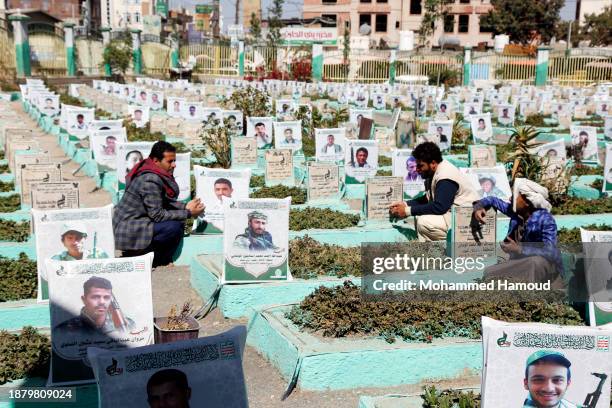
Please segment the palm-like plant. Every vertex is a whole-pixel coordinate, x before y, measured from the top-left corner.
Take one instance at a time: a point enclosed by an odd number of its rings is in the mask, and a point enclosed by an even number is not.
[[[542,144],[534,140],[541,134],[537,129],[532,126],[524,126],[513,129],[509,142],[513,147],[514,152],[509,154],[508,159],[513,161],[511,176],[512,182],[518,177],[527,178],[534,180],[541,173],[542,165],[540,158],[532,153],[534,149]]]

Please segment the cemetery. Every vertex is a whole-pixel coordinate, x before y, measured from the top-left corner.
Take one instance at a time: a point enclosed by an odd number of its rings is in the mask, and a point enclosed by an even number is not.
[[[589,71],[589,80],[553,78],[557,56],[542,46],[529,61],[534,75],[522,78],[491,77],[482,78],[483,56],[467,46],[461,54],[461,79],[453,83],[433,79],[403,82],[395,69],[408,71],[413,58],[391,50],[386,79],[323,78],[324,59],[313,58],[308,80],[255,78],[245,71],[243,42],[236,47],[237,75],[203,75],[196,80],[172,79],[144,70],[139,31],[132,31],[135,50],[130,74],[109,75],[87,78],[68,74],[61,79],[30,75],[29,57],[17,58],[17,88],[0,96],[0,408],[25,406],[17,390],[56,390],[44,407],[154,407],[153,388],[167,382],[186,389],[190,406],[241,407],[513,407],[526,400],[529,370],[556,365],[573,374],[558,399],[589,408],[611,408],[612,348],[612,76],[610,48],[601,50],[607,70]],[[140,200],[144,211],[157,224],[180,219],[180,242],[169,263],[159,263],[160,246],[125,249],[116,218],[129,200]],[[134,193],[139,178],[158,175],[173,207],[156,213],[155,203]],[[498,289],[531,270],[530,282],[552,269],[540,292]],[[147,162],[164,163],[155,156],[160,140],[171,144],[172,165],[163,171],[147,168]],[[449,208],[423,214],[422,207],[440,201],[444,182],[454,185]],[[92,292],[107,292],[107,300],[87,303]],[[58,395],[67,386],[74,394],[69,402]],[[535,258],[547,263],[530,269],[525,263]],[[74,60],[67,59],[67,73],[77,70]],[[434,217],[444,226],[425,224]],[[142,228],[134,241],[150,232]],[[497,275],[505,268],[515,276]],[[197,215],[193,202],[204,207]],[[170,51],[178,59],[178,45]]]

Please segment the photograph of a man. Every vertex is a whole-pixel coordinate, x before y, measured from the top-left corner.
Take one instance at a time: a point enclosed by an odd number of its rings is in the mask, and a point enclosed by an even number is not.
[[[255,131],[255,136],[257,143],[257,147],[261,149],[271,148],[272,137],[267,133],[266,129],[266,125],[262,122],[257,122],[254,127]]]
[[[486,126],[485,121],[483,118],[479,118],[481,119],[478,119],[478,126],[477,130],[480,132],[484,132],[486,130]]]
[[[442,103],[440,104],[439,113],[444,114],[447,112],[447,105],[444,103]]]
[[[437,126],[436,129],[436,134],[437,134],[439,138],[440,146],[442,149],[446,149],[449,147],[448,144],[448,138],[446,134],[444,134],[444,131],[442,126]]]
[[[126,155],[125,161],[126,165],[125,175],[129,174],[130,172],[136,164],[143,160],[144,158],[141,152],[137,150],[133,150],[129,152]]]
[[[138,124],[142,123],[143,118],[142,117],[143,113],[142,110],[138,109],[136,109],[133,114],[134,121],[137,125]]]
[[[45,105],[43,108],[43,110],[48,111],[54,111],[55,109],[53,105],[53,102],[51,98],[46,98],[45,101]]]
[[[146,102],[147,96],[147,95],[145,91],[141,91],[140,94],[140,99],[143,104]]]
[[[149,379],[147,383],[147,400],[150,408],[189,408],[189,401],[191,397],[191,389],[188,383],[187,377],[184,372],[176,369],[164,369],[154,373]]]
[[[524,388],[528,391],[528,395],[524,403],[523,407],[550,408],[577,408],[581,406],[570,402],[563,398],[571,384],[571,362],[561,353],[550,350],[540,350],[527,357],[524,382]]]
[[[71,222],[63,225],[61,232],[61,240],[62,244],[66,249],[54,256],[50,259],[62,261],[69,261],[87,259],[93,259],[108,258],[108,255],[103,251],[98,248],[94,248],[91,250],[86,250],[85,245],[88,237],[87,228],[83,222]]]
[[[83,294],[81,298],[83,305],[79,316],[66,320],[55,327],[54,334],[59,333],[62,338],[67,338],[71,333],[83,335],[121,333],[133,329],[135,325],[134,321],[123,314],[113,293],[113,288],[111,282],[105,278],[93,276],[83,283]]]
[[[107,136],[105,139],[105,145],[102,146],[103,152],[104,155],[113,156],[117,155],[116,154],[116,140],[117,140],[115,136]]]
[[[367,162],[368,157],[369,153],[367,149],[365,147],[361,147],[359,148],[358,148],[355,154],[355,160],[352,164],[352,167],[359,168],[367,169],[371,169],[371,167]]]
[[[196,111],[196,107],[194,105],[190,105],[188,109],[189,113],[190,118],[191,117],[195,117]]]
[[[160,103],[159,99],[158,94],[154,93],[152,95],[152,105],[156,106],[160,104]]]
[[[266,229],[268,221],[267,215],[258,211],[252,211],[247,215],[248,219],[248,225],[244,233],[236,236],[234,241],[233,246],[237,248],[253,251],[258,251],[277,250],[278,248],[273,244],[273,240],[271,234]]]
[[[214,183],[213,187],[215,195],[218,201],[213,205],[210,206],[210,212],[222,212],[222,203],[223,197],[231,198],[233,193],[233,187],[232,183],[229,179],[225,178],[218,178]]]
[[[295,144],[296,142],[295,138],[293,136],[293,130],[290,128],[286,128],[283,133],[284,133],[284,137],[283,144]]]
[[[82,114],[77,114],[76,120],[77,118],[77,123],[71,127],[74,129],[81,130],[85,130],[87,129],[87,125],[84,120],[84,115]]]
[[[180,102],[177,100],[176,99],[173,103],[173,112],[176,113],[180,113]]]
[[[406,161],[406,165],[407,173],[404,179],[406,181],[414,182],[419,181],[423,182],[423,180],[420,174],[418,173],[417,168],[417,163],[416,159],[412,156],[410,156]]]
[[[335,135],[331,134],[327,136],[327,143],[322,147],[321,152],[322,154],[327,155],[337,154],[341,154],[343,150],[341,145],[335,143]]]
[[[490,196],[496,197],[503,198],[504,194],[496,185],[496,180],[494,176],[490,175],[483,175],[478,177],[478,181],[480,185],[480,190],[479,188],[478,193],[482,198],[487,197],[492,197]]]

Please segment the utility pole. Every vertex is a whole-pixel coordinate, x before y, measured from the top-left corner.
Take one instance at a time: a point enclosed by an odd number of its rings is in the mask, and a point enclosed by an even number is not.
[[[235,9],[235,23],[237,26],[240,22],[240,0],[236,0]]]
[[[572,26],[574,21],[572,19],[570,22],[569,20],[569,25],[567,37],[566,52],[566,56],[569,56],[570,51],[571,47],[571,38]]]

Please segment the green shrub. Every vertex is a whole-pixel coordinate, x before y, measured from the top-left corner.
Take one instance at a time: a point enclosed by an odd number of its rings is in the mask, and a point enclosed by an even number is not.
[[[265,185],[265,176],[261,175],[252,175],[250,179],[250,186],[251,188],[264,187]]]
[[[425,297],[418,293],[405,293],[396,298],[373,302],[368,302],[362,298],[361,289],[348,280],[343,285],[330,288],[322,286],[318,288],[298,305],[294,306],[285,316],[301,328],[317,332],[327,337],[344,337],[352,335],[380,336],[392,343],[396,337],[411,341],[430,342],[435,338],[458,337],[477,339],[481,338],[481,316],[487,316],[495,319],[512,322],[536,322],[567,325],[580,325],[584,324],[578,313],[568,305],[557,301],[517,301],[516,295],[510,292],[496,293],[494,301],[488,292],[443,292],[437,295],[429,294]]]
[[[582,241],[580,233],[580,228],[562,228],[558,230],[557,240],[559,244],[572,244],[581,243]],[[599,225],[595,224],[592,224],[581,227],[586,230],[597,231],[612,231],[612,226],[601,224]]]
[[[37,266],[35,261],[31,260],[22,252],[17,260],[4,258],[0,258],[0,302],[11,301],[25,299],[36,298],[37,294]]]
[[[0,219],[0,241],[22,242],[26,241],[29,237],[30,233],[30,223],[26,221],[22,222],[17,222],[10,220],[6,220]]]
[[[50,354],[50,341],[48,337],[41,334],[31,326],[27,326],[22,329],[21,334],[12,334],[5,331],[0,331],[0,384],[4,384],[10,381],[28,377],[48,377]]]
[[[147,123],[145,126],[138,128],[130,119],[126,119],[123,124],[126,129],[127,135],[127,140],[131,142],[138,141],[147,141],[156,142],[161,140],[165,140],[165,136],[160,132],[150,133],[150,123]]]
[[[0,192],[7,192],[14,191],[15,189],[14,182],[8,182],[0,181]]]
[[[392,159],[389,157],[381,155],[379,155],[378,160],[378,166],[391,166],[392,164]]]
[[[466,392],[459,390],[448,390],[438,391],[435,386],[425,386],[421,395],[423,402],[423,408],[449,408],[453,407],[468,408],[480,408],[480,395],[473,392],[472,391]]]
[[[109,119],[113,117],[112,113],[109,112],[101,109],[100,108],[96,108],[94,114],[95,118],[98,119],[103,119],[101,118]]]
[[[8,173],[10,171],[9,168],[8,164],[0,164],[0,173]]]
[[[377,170],[376,176],[392,176],[392,171],[390,170]]]
[[[331,276],[340,277],[361,275],[361,262],[360,247],[342,247],[337,245],[323,244],[308,236],[294,239],[289,242],[289,266],[293,277],[305,279],[315,278],[319,276]]]
[[[428,85],[443,85],[446,87],[453,87],[459,85],[459,80],[460,74],[458,70],[451,69],[447,68],[435,68],[430,71],[428,75]]]
[[[65,93],[59,92],[60,99],[60,103],[63,104],[82,107],[86,107],[86,104],[80,99],[69,95]]]
[[[18,92],[21,90],[20,89],[17,83],[13,81],[7,81],[4,80],[0,81],[0,91],[5,92]]]
[[[340,229],[349,228],[357,225],[360,219],[359,215],[348,214],[328,209],[309,207],[303,209],[292,209],[290,212],[290,230],[295,231],[310,229]]]
[[[603,187],[603,179],[597,179],[590,184],[590,188],[591,187],[599,191],[601,191]]]
[[[6,197],[0,197],[0,213],[11,212],[17,211],[21,208],[20,197],[18,194],[14,194]]]
[[[265,186],[251,194],[251,198],[285,198],[291,196],[292,198],[292,204],[305,204],[307,197],[307,193],[305,189],[297,187],[291,187],[280,185],[277,185],[268,187]]]
[[[544,119],[544,115],[537,113],[539,114],[532,114],[527,116],[524,122],[527,125],[538,127],[542,127],[546,126]]]
[[[600,166],[593,167],[579,163],[576,163],[574,167],[572,169],[572,174],[577,176],[588,175],[603,175],[603,171],[604,169]]]
[[[612,201],[608,198],[603,198],[592,200],[583,199],[569,196],[565,196],[563,199],[557,202],[553,203],[552,214],[557,215],[572,215],[591,214],[608,213],[612,212]]]

